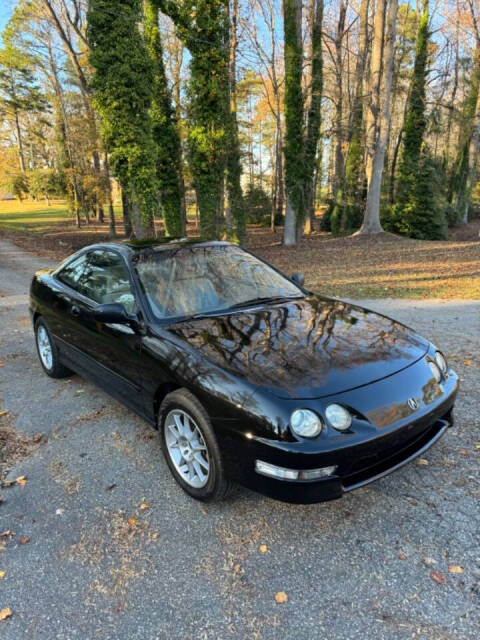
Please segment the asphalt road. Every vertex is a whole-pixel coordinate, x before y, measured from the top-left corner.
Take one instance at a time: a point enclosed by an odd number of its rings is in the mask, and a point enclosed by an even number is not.
[[[480,635],[480,445],[480,302],[367,301],[365,305],[380,309],[411,325],[435,341],[451,358],[462,378],[455,425],[425,457],[429,465],[415,463],[337,502],[308,506],[289,506],[238,488],[225,503],[205,506],[187,497],[171,479],[154,432],[136,416],[79,377],[57,382],[44,376],[35,355],[26,297],[32,272],[49,263],[0,240],[0,409],[19,433],[29,437],[42,433],[47,441],[17,463],[7,478],[27,477],[26,485],[1,489],[0,532],[15,532],[0,538],[0,610],[10,606],[13,615],[0,623],[0,637],[6,640],[48,639],[111,639],[119,640],[252,638],[310,640],[477,639]],[[275,593],[286,592],[289,601],[276,604]],[[430,575],[437,571],[440,585]]]

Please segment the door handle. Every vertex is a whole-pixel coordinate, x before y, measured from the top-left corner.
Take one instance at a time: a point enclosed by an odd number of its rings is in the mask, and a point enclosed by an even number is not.
[[[71,308],[71,314],[75,317],[79,317],[81,312],[79,307],[75,305],[74,304]]]

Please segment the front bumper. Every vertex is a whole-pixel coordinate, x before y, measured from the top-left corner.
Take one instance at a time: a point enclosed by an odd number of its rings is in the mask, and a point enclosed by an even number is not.
[[[453,407],[458,387],[457,377],[453,373],[450,377],[449,390],[434,407],[419,417],[405,421],[389,430],[380,430],[367,440],[334,449],[304,453],[288,442],[270,441],[258,438],[247,440],[238,433],[223,434],[222,448],[227,460],[227,467],[233,471],[233,477],[241,484],[257,492],[282,501],[301,504],[316,503],[340,498],[345,493],[366,485],[398,469],[425,453],[446,431],[453,423]],[[255,460],[260,460],[289,469],[307,470],[336,465],[335,475],[316,480],[284,480],[261,475],[255,471]]]

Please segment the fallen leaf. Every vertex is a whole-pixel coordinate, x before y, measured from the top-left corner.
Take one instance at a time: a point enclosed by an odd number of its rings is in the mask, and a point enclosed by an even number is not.
[[[112,432],[112,437],[116,440],[120,440],[121,438],[120,434],[114,432],[113,434]]]
[[[460,574],[464,572],[463,568],[461,566],[457,565],[450,565],[448,569],[449,571],[449,573],[456,574]]]
[[[10,608],[8,607],[6,607],[1,610],[0,611],[0,621],[12,616],[12,612]]]
[[[418,458],[417,460],[417,464],[423,466],[428,466],[429,464],[428,460],[427,460],[423,458]]]
[[[480,450],[480,443],[476,443],[475,445],[475,449],[478,450]]]
[[[240,564],[236,564],[233,566],[233,570],[235,574],[237,574],[239,573],[241,569],[241,565]]]
[[[207,511],[206,509],[202,507],[201,509],[201,513],[204,515],[207,515]]]
[[[16,478],[16,482],[18,485],[25,486],[27,482],[27,480],[26,476],[21,476]]]
[[[59,508],[57,509],[56,510],[56,515],[63,515],[64,511],[64,509],[63,508]]]
[[[404,553],[399,553],[398,558],[399,556],[399,559],[403,561],[407,560],[407,555]]]
[[[465,360],[464,363],[465,366],[469,366],[471,365],[471,361],[469,360]]]
[[[27,544],[30,540],[29,536],[19,537],[19,543],[23,545]]]
[[[38,433],[33,436],[33,440],[34,442],[38,442],[42,440],[44,434]]]
[[[145,502],[142,502],[140,505],[140,510],[146,510],[150,508],[149,504]]]
[[[159,534],[158,532],[154,532],[153,534],[152,532],[151,539],[153,540],[157,540],[159,538]]]
[[[84,392],[85,391],[84,389],[80,389],[75,392],[78,394],[80,394]]]
[[[0,534],[0,539],[5,540],[11,539],[15,534],[16,533],[10,530],[6,530]]]
[[[106,487],[107,492],[108,491],[112,491],[117,485],[114,483]]]
[[[463,455],[469,455],[469,450],[465,449],[460,449],[460,453]]]
[[[285,603],[288,601],[288,597],[286,593],[284,591],[280,591],[275,594],[275,601],[278,603]]]
[[[0,416],[3,416],[8,414],[9,413],[8,410],[1,410],[0,412]]]
[[[426,557],[421,561],[427,566],[433,566],[435,563],[436,565],[436,560],[430,557]]]
[[[131,517],[128,519],[128,523],[132,526],[134,526],[135,525],[137,521],[136,518],[132,517]]]
[[[446,584],[446,576],[443,572],[439,571],[432,571],[430,574],[431,579],[435,581],[436,583],[441,585]]]
[[[269,550],[268,549],[267,545],[263,544],[261,544],[259,548],[259,550],[261,553],[265,553]]]
[[[5,570],[0,570],[0,579],[1,579],[5,576],[6,572]]]

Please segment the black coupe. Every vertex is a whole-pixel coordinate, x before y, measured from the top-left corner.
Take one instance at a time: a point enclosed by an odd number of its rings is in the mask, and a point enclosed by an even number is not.
[[[232,479],[266,495],[290,502],[310,503],[334,499],[393,471],[426,451],[449,428],[459,381],[442,354],[430,342],[398,322],[353,304],[307,292],[299,273],[289,278],[248,252],[226,242],[186,242],[98,244],[82,249],[51,271],[38,271],[31,284],[31,311],[40,361],[47,375],[62,378],[73,371],[93,381],[159,429],[165,458],[177,482],[192,496],[206,501],[224,497]]]

